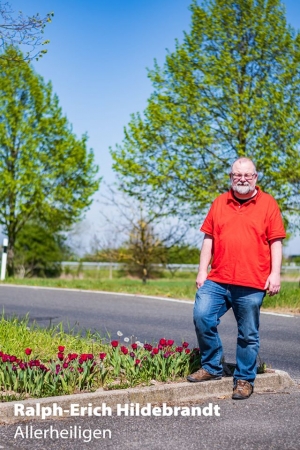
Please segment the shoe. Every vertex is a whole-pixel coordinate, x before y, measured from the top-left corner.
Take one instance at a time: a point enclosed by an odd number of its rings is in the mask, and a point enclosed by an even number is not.
[[[191,382],[202,382],[212,380],[220,380],[222,377],[218,375],[213,375],[209,373],[204,369],[199,369],[199,370],[188,376],[187,375],[187,380]]]
[[[248,381],[244,380],[237,380],[236,384],[233,389],[233,392],[232,399],[239,400],[241,400],[249,398],[253,392],[253,387]]]

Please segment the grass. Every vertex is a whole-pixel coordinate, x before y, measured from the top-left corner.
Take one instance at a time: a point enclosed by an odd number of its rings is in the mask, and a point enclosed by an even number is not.
[[[124,278],[117,278],[112,280],[74,279],[36,279],[9,279],[5,282],[21,285],[53,287],[98,290],[129,293],[136,294],[160,296],[184,299],[193,299],[195,292],[195,285],[194,280],[183,280],[177,279],[171,280],[165,279],[151,280],[144,285],[140,280]]]
[[[300,312],[300,289],[299,282],[293,282],[283,281],[281,287],[280,293],[277,295],[272,297],[266,296],[263,303],[263,308],[268,309],[272,309],[278,311],[289,312],[299,314]]]
[[[56,326],[52,326],[48,328],[42,328],[34,323],[29,325],[27,318],[20,319],[16,317],[8,318],[3,314],[0,320],[0,336],[1,350],[11,354],[15,354],[19,356],[24,354],[24,348],[32,348],[32,356],[37,355],[44,360],[48,360],[57,354],[57,349],[59,345],[63,345],[77,353],[100,353],[103,349],[102,338],[96,333],[92,334],[88,329],[85,333],[85,338],[80,331],[75,332],[71,329],[64,331],[62,324]]]
[[[42,279],[38,278],[26,279],[16,279],[10,278],[5,281],[6,284],[12,284],[32,286],[54,287],[65,288],[96,290],[112,292],[128,293],[140,295],[160,296],[170,298],[193,300],[195,295],[195,274],[186,274],[180,273],[179,276],[169,279],[166,278],[151,280],[144,284],[140,280],[125,278],[116,278],[112,280],[103,278],[97,279],[78,278],[68,279],[61,278],[57,279]],[[300,313],[300,292],[299,283],[295,281],[283,281],[280,294],[272,297],[266,296],[263,305],[263,309],[295,313]],[[180,278],[184,275],[184,279]]]

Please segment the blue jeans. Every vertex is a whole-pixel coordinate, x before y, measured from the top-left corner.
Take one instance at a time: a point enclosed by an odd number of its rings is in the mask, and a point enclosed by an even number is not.
[[[213,375],[222,375],[222,344],[217,329],[221,318],[231,307],[236,318],[238,330],[236,358],[236,368],[234,372],[234,382],[239,379],[248,381],[253,385],[257,372],[256,363],[259,347],[259,321],[260,309],[266,291],[253,288],[214,282],[210,280],[206,280],[202,286],[197,290],[194,307],[194,323],[201,353],[201,366],[208,372]]]

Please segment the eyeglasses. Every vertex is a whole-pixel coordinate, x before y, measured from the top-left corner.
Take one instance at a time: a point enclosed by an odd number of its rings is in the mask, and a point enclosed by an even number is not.
[[[257,174],[255,173],[251,174],[249,173],[243,174],[235,173],[231,173],[231,175],[234,181],[236,181],[243,178],[244,177],[247,181],[251,181]]]

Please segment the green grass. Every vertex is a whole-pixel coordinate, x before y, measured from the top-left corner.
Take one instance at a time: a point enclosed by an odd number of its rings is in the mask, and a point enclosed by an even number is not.
[[[151,280],[144,284],[139,280],[124,278],[117,278],[112,280],[106,279],[33,279],[9,279],[4,282],[14,284],[32,286],[37,286],[95,290],[114,292],[132,293],[138,295],[160,296],[170,298],[184,299],[193,300],[195,295],[195,281],[191,274],[187,274],[186,279],[177,278],[171,279],[161,279]],[[264,309],[280,310],[289,312],[300,313],[300,290],[298,282],[282,282],[282,286],[280,294],[273,297],[266,296],[263,305]]]
[[[177,280],[179,279],[170,280],[166,279],[152,280],[144,284],[139,280],[124,278],[122,279],[118,278],[111,280],[75,279],[71,280],[65,279],[9,279],[5,282],[21,285],[53,287],[98,290],[138,294],[160,296],[184,299],[193,299],[195,294],[195,284],[194,280]]]
[[[0,319],[0,342],[2,346],[0,350],[7,352],[5,353],[15,354],[19,357],[24,357],[24,348],[32,348],[32,357],[37,355],[44,360],[48,360],[54,357],[57,353],[57,349],[59,345],[67,346],[69,352],[84,353],[100,353],[103,349],[102,339],[98,334],[93,334],[89,331],[85,332],[85,337],[82,337],[81,331],[73,332],[73,330],[64,331],[62,324],[48,328],[41,328],[34,323],[29,325],[27,318],[20,319],[18,318],[6,318],[4,313]]]
[[[283,281],[281,286],[281,290],[279,294],[275,296],[270,297],[267,295],[264,300],[263,305],[264,308],[269,309],[279,310],[296,313],[300,313],[300,289],[299,282],[291,282]]]

